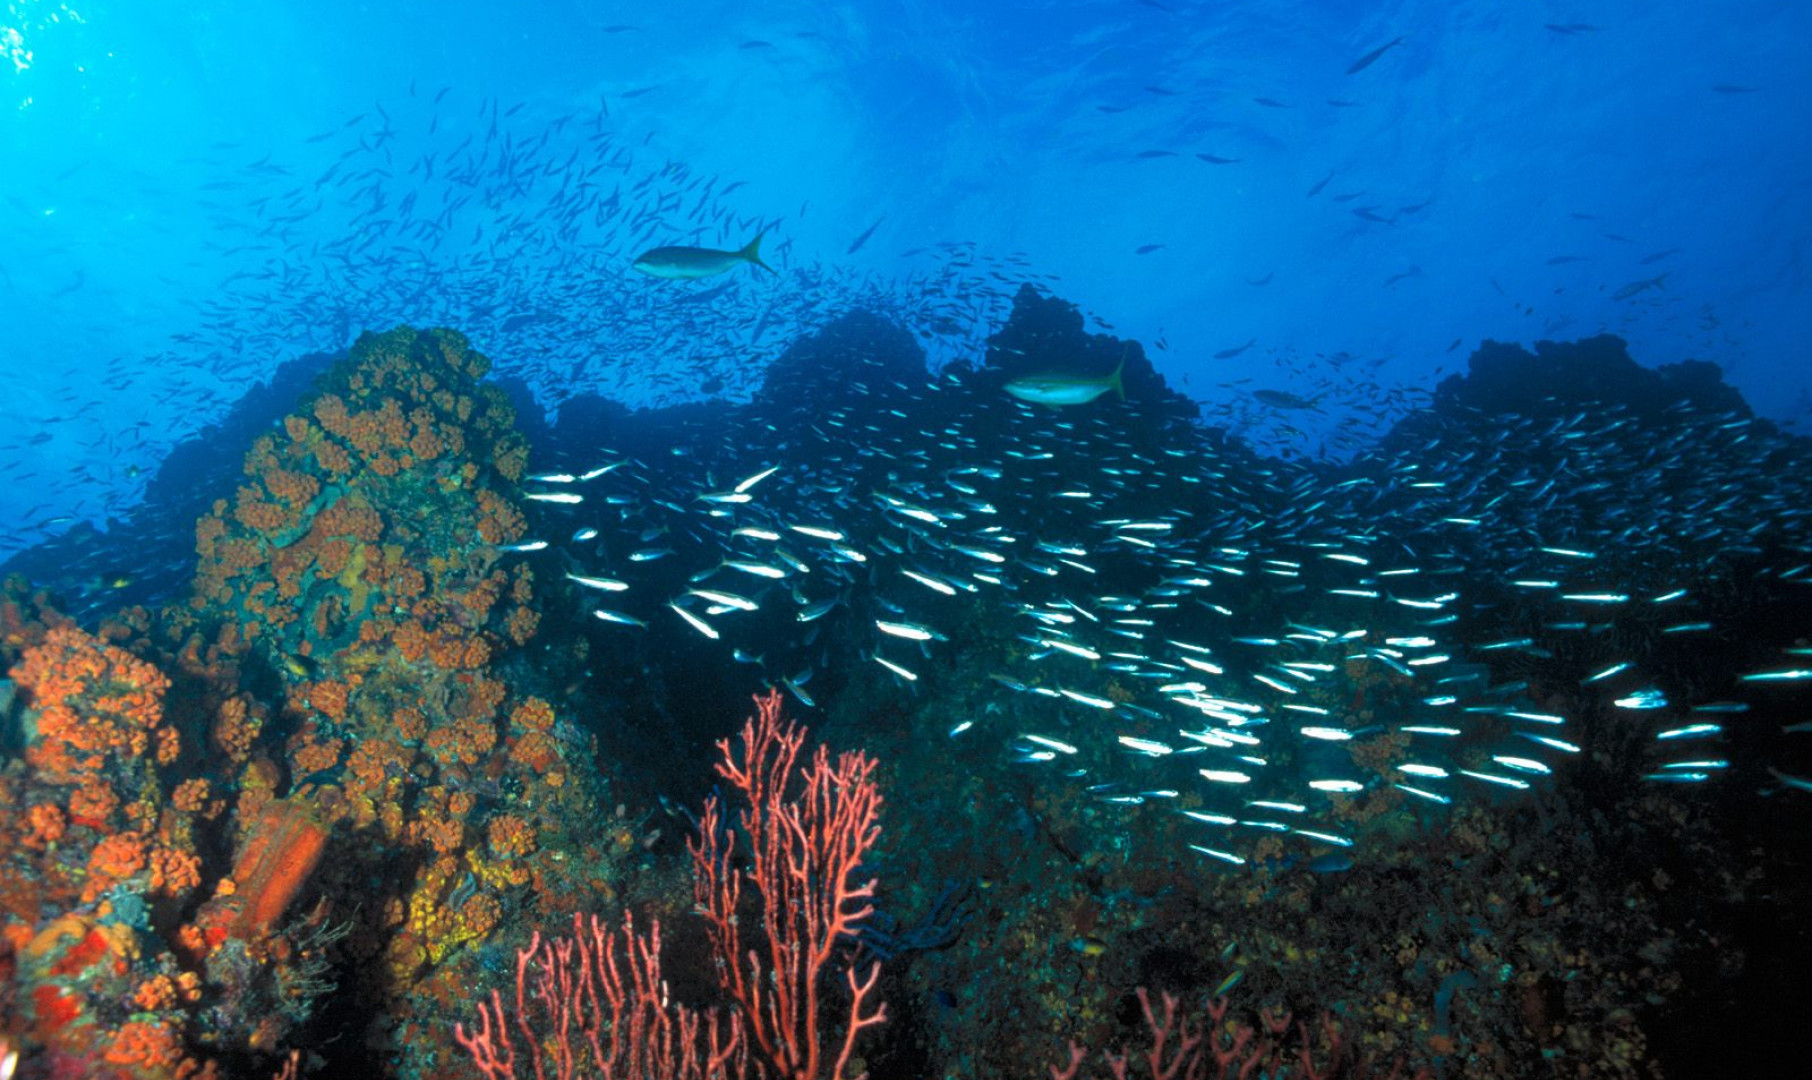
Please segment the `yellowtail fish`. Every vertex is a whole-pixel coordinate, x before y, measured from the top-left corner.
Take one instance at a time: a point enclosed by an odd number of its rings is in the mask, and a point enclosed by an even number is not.
[[[1650,289],[1663,288],[1668,272],[1654,278],[1634,281],[1627,284],[1618,289],[1613,295],[1613,300],[1620,301],[1633,297]]]
[[[1121,400],[1125,399],[1122,377],[1124,360],[1111,374],[1103,377],[1093,377],[1062,373],[1044,373],[1025,376],[1007,383],[1004,389],[1010,395],[1020,400],[1055,408],[1089,403],[1110,390]]]
[[[745,262],[774,273],[760,258],[760,244],[764,234],[759,234],[742,249],[733,251],[684,246],[669,246],[652,249],[639,256],[632,264],[633,269],[650,276],[670,280],[697,280],[722,274]]]
[[[1251,396],[1264,404],[1283,409],[1310,409],[1315,407],[1318,399],[1310,399],[1285,391],[1269,389],[1260,389],[1251,392]]]

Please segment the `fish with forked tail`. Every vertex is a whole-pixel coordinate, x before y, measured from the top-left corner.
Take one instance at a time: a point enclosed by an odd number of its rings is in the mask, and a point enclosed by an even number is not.
[[[654,248],[637,257],[632,265],[633,269],[653,277],[671,280],[697,280],[722,274],[746,262],[772,273],[776,272],[760,258],[760,245],[764,234],[759,234],[744,247],[735,251],[686,246],[670,246]]]
[[[1124,365],[1123,359],[1110,375],[1102,376],[1084,376],[1066,373],[1043,373],[1024,376],[1006,384],[1005,389],[1008,394],[1020,400],[1055,407],[1085,404],[1092,401],[1111,390],[1123,401],[1125,394],[1121,378]]]
[[[1625,300],[1651,289],[1662,288],[1669,273],[1664,273],[1654,278],[1634,281],[1619,288],[1613,295],[1612,299],[1618,301]]]

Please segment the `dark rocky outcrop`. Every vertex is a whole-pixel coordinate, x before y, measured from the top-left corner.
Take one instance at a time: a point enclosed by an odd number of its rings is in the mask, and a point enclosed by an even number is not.
[[[1447,377],[1435,389],[1434,408],[1447,413],[1463,407],[1489,413],[1514,413],[1537,416],[1570,411],[1584,403],[1621,404],[1638,417],[1657,418],[1671,407],[1686,401],[1696,410],[1753,415],[1737,390],[1724,382],[1721,369],[1714,363],[1692,360],[1650,368],[1638,364],[1629,354],[1625,340],[1609,334],[1568,342],[1537,341],[1533,354],[1519,345],[1486,341],[1470,357],[1468,374]]]
[[[1006,323],[988,339],[983,364],[972,376],[978,387],[998,389],[1014,379],[1034,374],[1057,373],[1104,377],[1124,362],[1122,380],[1127,400],[1151,418],[1195,418],[1199,409],[1192,400],[1170,389],[1137,341],[1087,332],[1083,314],[1076,305],[1057,297],[1043,294],[1030,285],[1022,285],[1014,300],[1012,313]]]

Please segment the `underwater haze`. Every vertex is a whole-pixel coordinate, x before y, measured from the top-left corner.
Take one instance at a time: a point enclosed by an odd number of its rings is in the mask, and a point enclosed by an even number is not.
[[[1695,1077],[1773,1069],[1808,1009],[1812,886],[1812,271],[1812,7],[1796,3],[1452,2],[349,3],[0,0],[0,864],[0,1077],[367,1077],[919,1080],[930,1077]]]
[[[551,402],[595,387],[636,405],[746,392],[766,361],[821,313],[870,294],[916,314],[939,362],[972,351],[1018,279],[1034,279],[1145,344],[1166,377],[1210,408],[1238,405],[1239,379],[1302,393],[1276,365],[1347,355],[1377,382],[1426,388],[1483,338],[1525,343],[1617,332],[1646,364],[1709,359],[1768,417],[1792,421],[1808,409],[1805,173],[1810,15],[1796,4],[1059,5],[687,5],[658,17],[629,5],[542,3],[530,13],[478,5],[66,4],[9,0],[4,251],[0,259],[12,356],[9,448],[40,482],[5,490],[13,547],[67,515],[99,522],[139,496],[131,475],[295,351],[343,347],[360,327],[454,322]],[[659,285],[623,274],[636,243],[673,237],[738,248],[764,227],[772,259],[811,299],[776,300],[752,288],[651,328]]]

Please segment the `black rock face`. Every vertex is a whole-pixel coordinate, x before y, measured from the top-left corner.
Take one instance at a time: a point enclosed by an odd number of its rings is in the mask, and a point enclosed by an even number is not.
[[[983,365],[970,377],[977,386],[999,389],[1015,379],[1036,374],[1060,373],[1091,377],[1107,376],[1123,363],[1122,382],[1127,400],[1149,419],[1194,419],[1200,410],[1192,400],[1170,389],[1136,341],[1086,332],[1083,314],[1077,306],[1057,297],[1044,295],[1028,284],[1020,286],[1009,320],[988,339]]]
[[[814,333],[797,340],[769,365],[756,400],[759,405],[785,408],[819,403],[839,390],[846,390],[852,377],[872,382],[890,380],[922,385],[926,378],[927,356],[910,332],[896,322],[878,314],[857,310],[833,320]]]
[[[1630,357],[1625,340],[1613,335],[1601,335],[1572,342],[1537,341],[1533,354],[1518,345],[1487,341],[1469,358],[1469,374],[1450,376],[1436,387],[1433,405],[1437,411],[1451,413],[1459,409],[1538,416],[1568,412],[1585,403],[1621,404],[1637,417],[1657,419],[1668,409],[1685,401],[1699,411],[1734,412],[1746,417],[1753,415],[1737,390],[1723,382],[1721,369],[1714,363],[1694,360],[1647,369]]]

